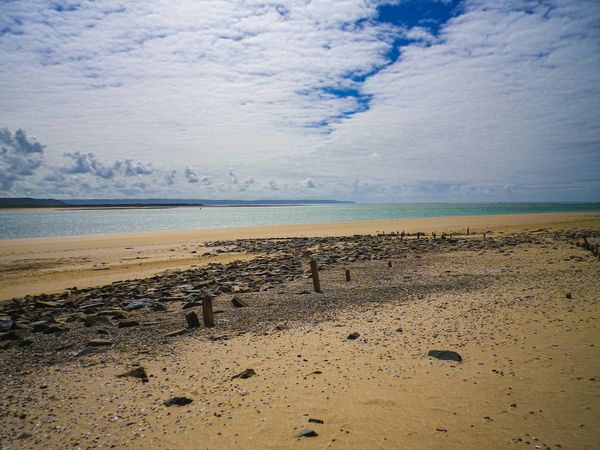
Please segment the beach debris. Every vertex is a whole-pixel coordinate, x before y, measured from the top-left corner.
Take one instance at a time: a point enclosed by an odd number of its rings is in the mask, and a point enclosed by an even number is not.
[[[200,307],[202,306],[202,302],[200,301],[192,301],[185,303],[182,307],[183,310],[196,307]]]
[[[13,330],[14,331],[9,331],[1,335],[0,336],[0,341],[13,341],[22,340],[22,338],[17,332]]]
[[[400,333],[404,332],[403,331],[403,328],[402,327],[398,327],[396,331]]]
[[[183,328],[165,334],[164,336],[167,337],[173,337],[182,335],[187,333],[188,331],[188,329]]]
[[[462,358],[460,354],[454,351],[444,350],[431,350],[428,352],[428,356],[438,359],[443,360],[449,360],[458,362],[462,362]]]
[[[127,328],[139,326],[140,324],[138,321],[130,319],[131,320],[122,320],[118,322],[118,328]]]
[[[168,407],[173,405],[178,406],[183,406],[189,404],[193,402],[193,399],[187,397],[181,396],[175,396],[177,397],[172,397],[164,401],[163,404]]]
[[[571,292],[567,292],[565,295],[566,298],[568,299],[572,299],[572,294]]]
[[[296,437],[316,437],[319,435],[318,434],[315,430],[307,428],[299,432]]]
[[[232,377],[232,380],[236,378],[245,379],[249,378],[257,374],[256,373],[252,368],[251,368],[247,368],[249,369],[246,369],[240,373]]]
[[[308,421],[309,423],[324,424],[324,421],[320,419],[316,418],[309,418]]]
[[[112,346],[113,342],[109,340],[97,339],[95,340],[90,340],[86,345],[86,347],[95,347]]]
[[[14,323],[13,319],[9,316],[0,316],[0,332],[4,332],[8,331],[13,327]]]
[[[350,282],[351,280],[351,274],[349,269],[346,269],[345,272],[345,278],[346,282]]]
[[[84,326],[86,327],[99,326],[106,326],[104,325],[112,326],[113,324],[109,318],[105,316],[95,315],[89,315],[85,317],[84,322]]]
[[[78,352],[74,353],[76,357],[80,357],[94,354],[102,352],[105,348],[97,347],[93,347],[87,346],[82,350]]]
[[[232,303],[236,308],[247,307],[250,305],[244,301],[237,296],[234,296],[231,300]]]
[[[199,319],[196,313],[196,312],[193,311],[188,313],[185,316],[187,322],[188,328],[199,328],[200,324]]]
[[[122,374],[117,375],[117,378],[122,378],[129,377],[136,378],[142,380],[142,382],[148,382],[149,378],[144,367],[140,366],[137,367],[129,371]]]
[[[441,427],[437,427],[436,430],[436,431],[441,432],[446,432],[449,431],[445,428]]]
[[[361,335],[357,332],[353,332],[347,336],[347,340],[356,340]]]

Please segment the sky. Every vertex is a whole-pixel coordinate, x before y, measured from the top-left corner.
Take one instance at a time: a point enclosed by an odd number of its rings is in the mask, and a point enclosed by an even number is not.
[[[147,0],[140,2],[109,0],[0,0],[0,195],[64,198],[183,198],[292,199],[329,198],[362,202],[600,201],[600,3],[596,0],[444,0],[430,1],[326,0],[259,1],[241,0]]]

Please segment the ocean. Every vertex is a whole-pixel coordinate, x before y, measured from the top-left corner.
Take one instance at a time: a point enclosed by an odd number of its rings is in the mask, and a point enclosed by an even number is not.
[[[368,204],[347,204],[259,207],[200,207],[137,209],[0,210],[0,239],[102,234],[106,233],[156,231],[295,224],[417,218],[448,216],[488,215],[528,213],[586,211],[600,211],[600,202],[582,203],[484,203]]]

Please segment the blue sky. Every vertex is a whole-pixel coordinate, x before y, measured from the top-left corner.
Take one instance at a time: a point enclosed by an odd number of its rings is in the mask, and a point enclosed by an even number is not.
[[[335,198],[369,202],[454,201],[600,200],[600,4],[592,0],[487,0],[391,1],[361,0],[265,2],[235,0],[187,1],[150,0],[137,4],[122,1],[0,0],[0,195],[74,197]]]

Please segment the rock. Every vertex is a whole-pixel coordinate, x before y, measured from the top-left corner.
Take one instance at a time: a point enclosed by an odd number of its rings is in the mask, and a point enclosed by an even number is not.
[[[0,332],[4,332],[8,331],[13,327],[14,323],[13,319],[9,316],[0,316]]]
[[[309,418],[308,422],[310,423],[323,424],[324,424],[324,421],[320,419],[314,418]]]
[[[84,318],[84,326],[86,327],[99,326],[112,326],[113,324],[109,318],[105,316],[91,315]]]
[[[238,374],[232,377],[232,380],[236,378],[245,379],[249,378],[257,374],[255,372],[253,369],[249,368]]]
[[[238,308],[243,307],[247,307],[250,305],[244,301],[237,296],[234,296],[231,300],[232,304],[236,307]]]
[[[42,320],[44,321],[40,321],[32,322],[31,325],[31,331],[35,333],[41,332],[45,332],[48,328],[48,321]]]
[[[56,302],[42,301],[38,301],[33,305],[37,308],[43,309],[46,308],[55,308],[59,306],[60,304]]]
[[[182,307],[182,309],[187,309],[196,307],[200,307],[202,306],[202,302],[193,301],[185,303]]]
[[[188,331],[188,329],[182,328],[184,329],[179,329],[165,334],[165,337],[173,337],[182,335],[187,333]]]
[[[148,382],[149,380],[148,376],[145,370],[142,366],[140,366],[136,368],[122,374],[117,375],[117,378],[131,377],[141,379],[143,383],[144,382]]]
[[[183,406],[189,404],[193,402],[193,399],[181,396],[177,396],[179,397],[173,397],[169,399],[164,401],[163,404],[168,407],[174,405],[179,406]]]
[[[96,314],[99,316],[109,316],[114,319],[125,319],[128,317],[126,312],[122,310],[118,309],[114,309],[110,310],[107,310],[101,311]]]
[[[76,353],[75,354],[76,357],[79,357],[94,354],[99,353],[104,350],[103,348],[99,347],[87,347],[82,350]]]
[[[151,306],[148,300],[149,299],[140,299],[142,300],[137,300],[130,303],[124,307],[123,306],[123,310],[127,311],[131,311],[144,308],[150,306]]]
[[[565,296],[567,299],[572,299],[572,294],[571,292],[567,292]]]
[[[139,326],[140,324],[138,321],[134,320],[120,320],[118,324],[118,328],[126,328]]]
[[[108,346],[112,346],[113,342],[108,340],[96,339],[98,340],[93,340],[89,341],[86,345],[88,347],[97,347]]]
[[[308,429],[304,429],[297,434],[297,437],[314,437],[318,436],[318,433],[314,430],[310,429],[306,428]]]
[[[428,356],[433,357],[437,359],[444,360],[449,360],[458,362],[462,362],[462,358],[461,355],[456,352],[452,351],[444,350],[432,350],[428,352]]]
[[[193,312],[190,312],[185,315],[188,326],[188,328],[199,328],[200,324],[199,319],[196,313],[192,311]]]
[[[49,325],[44,331],[45,334],[50,334],[61,333],[67,330],[67,329],[58,325]]]
[[[347,339],[350,340],[356,340],[361,335],[357,332],[354,332],[349,335],[348,335]]]

